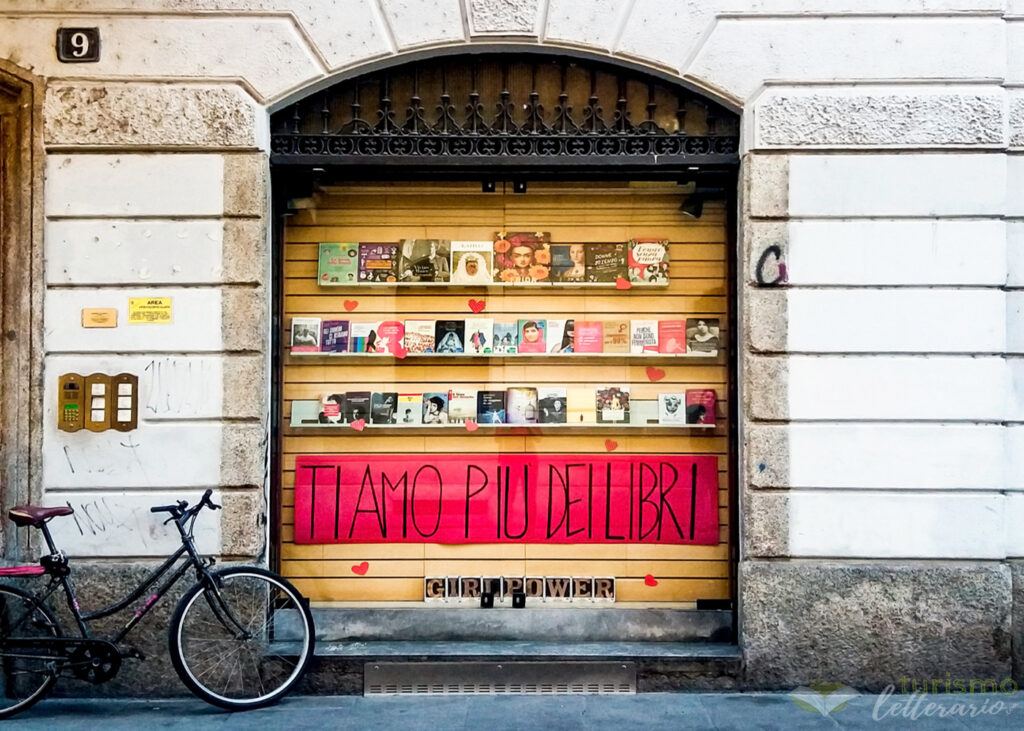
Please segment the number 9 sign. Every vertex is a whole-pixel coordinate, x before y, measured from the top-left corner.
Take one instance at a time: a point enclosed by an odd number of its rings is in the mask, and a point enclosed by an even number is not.
[[[99,62],[100,53],[100,37],[98,28],[58,28],[56,47],[58,60],[65,63]]]

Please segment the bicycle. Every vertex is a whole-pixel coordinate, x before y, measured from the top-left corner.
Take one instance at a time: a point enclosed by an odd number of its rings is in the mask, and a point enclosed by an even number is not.
[[[225,709],[242,710],[266,706],[279,700],[301,679],[313,655],[315,635],[309,604],[288,581],[262,568],[238,566],[211,571],[215,559],[201,556],[194,545],[193,528],[199,512],[205,507],[220,509],[210,499],[213,490],[207,490],[198,504],[190,508],[186,501],[151,508],[152,513],[171,513],[165,524],[175,522],[183,544],[123,599],[91,613],[82,613],[70,580],[71,566],[66,554],[56,548],[46,524],[53,518],[73,514],[71,506],[52,507],[18,506],[8,512],[15,525],[39,528],[50,552],[35,565],[0,568],[0,576],[49,576],[48,584],[34,593],[0,583],[0,718],[12,716],[42,700],[60,677],[76,677],[99,685],[116,676],[125,658],[144,660],[140,651],[119,644],[166,593],[192,568],[197,579],[180,600],[170,620],[168,644],[172,665],[185,686],[200,699]],[[115,614],[141,599],[169,571],[172,575],[155,590],[112,638],[95,638],[88,628],[89,622]],[[78,634],[67,637],[49,605],[49,598],[62,588]]]

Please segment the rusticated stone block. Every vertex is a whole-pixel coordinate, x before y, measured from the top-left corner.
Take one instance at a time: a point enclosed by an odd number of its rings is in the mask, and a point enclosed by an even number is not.
[[[789,383],[788,360],[777,357],[762,357],[747,355],[743,359],[743,382],[745,410],[745,418],[756,420],[785,420],[789,418]]]
[[[757,352],[783,352],[787,351],[788,331],[788,311],[787,293],[785,289],[766,289],[748,288],[743,299],[746,340],[750,348]]]
[[[264,425],[259,423],[226,423],[223,430],[221,461],[221,485],[226,486],[260,486],[264,485],[267,466],[267,434]]]
[[[1015,560],[1009,562],[1012,575],[1012,592],[1013,596],[1012,615],[1012,620],[1013,676],[1018,685],[1024,684],[1024,560]]]
[[[789,211],[789,157],[782,155],[767,155],[750,153],[743,158],[741,170],[742,180],[742,197],[746,216],[753,217],[780,218],[787,216]]]
[[[267,274],[267,239],[265,221],[261,219],[229,219],[224,222],[222,247],[223,277],[226,282],[261,284],[265,282]]]
[[[472,30],[476,33],[516,34],[535,34],[538,0],[471,0],[469,9]]]
[[[259,355],[227,356],[224,361],[223,374],[223,416],[227,418],[246,418],[263,420],[266,416],[267,365],[263,356]]]
[[[742,490],[741,527],[742,555],[744,559],[787,556],[789,552],[789,497],[783,492],[763,492],[744,486]]]
[[[268,175],[268,164],[266,155],[262,153],[225,154],[223,162],[224,174],[223,211],[226,216],[242,216],[261,217],[265,215],[267,207]]]
[[[746,479],[749,486],[754,488],[765,487],[785,487],[790,485],[789,472],[790,463],[789,434],[787,427],[778,425],[756,424],[747,424],[743,432],[743,452],[746,464]]]
[[[250,559],[264,555],[267,515],[265,500],[261,489],[251,489],[243,492],[225,492],[222,497],[224,511],[221,515],[221,532],[222,544],[221,553],[225,555]]]
[[[264,289],[231,288],[223,290],[221,302],[221,321],[223,344],[225,350],[234,351],[263,351],[266,337],[267,306],[264,298]]]

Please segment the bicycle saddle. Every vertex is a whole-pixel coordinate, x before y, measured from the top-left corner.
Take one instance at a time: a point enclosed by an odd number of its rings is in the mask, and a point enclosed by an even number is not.
[[[12,507],[8,514],[10,519],[18,526],[38,526],[50,519],[54,517],[69,515],[75,511],[69,506],[46,507],[27,505]]]

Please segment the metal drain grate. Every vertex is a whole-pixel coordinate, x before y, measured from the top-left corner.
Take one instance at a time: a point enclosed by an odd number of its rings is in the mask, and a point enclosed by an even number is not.
[[[484,695],[509,694],[548,695],[555,694],[636,694],[636,668],[634,663],[612,662],[563,662],[553,663],[531,662],[423,662],[419,663],[367,663],[364,668],[364,695],[435,695],[468,694]]]

